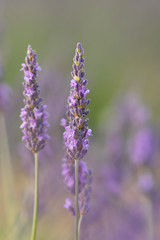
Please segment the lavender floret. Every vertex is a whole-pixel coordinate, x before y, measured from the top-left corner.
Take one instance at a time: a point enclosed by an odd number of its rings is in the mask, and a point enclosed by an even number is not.
[[[67,198],[65,201],[64,207],[70,211],[73,216],[75,216],[75,210],[73,206],[72,205],[72,201],[71,200]]]
[[[38,84],[36,79],[38,75],[38,71],[42,70],[41,69],[38,65],[37,58],[35,51],[34,52],[29,44],[27,52],[27,55],[25,59],[26,64],[22,63],[22,69],[20,69],[24,71],[24,83],[23,81],[24,90],[23,94],[24,96],[24,100],[25,106],[21,109],[21,113],[20,116],[23,122],[21,126],[19,127],[21,128],[24,135],[22,139],[25,143],[26,147],[31,151],[35,153],[39,151],[45,146],[45,142],[48,137],[47,133],[48,121],[47,123],[48,114],[45,109],[46,109],[46,105],[42,105],[42,100],[39,95],[40,95],[39,85]]]

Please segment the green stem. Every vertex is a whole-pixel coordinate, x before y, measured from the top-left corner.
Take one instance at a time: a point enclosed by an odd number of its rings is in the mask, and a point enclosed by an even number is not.
[[[34,195],[35,193],[34,198],[34,211],[33,216],[32,231],[31,240],[35,240],[36,239],[37,223],[38,206],[38,153],[36,153],[34,154],[35,160],[35,191]]]
[[[76,159],[75,162],[75,200],[76,204],[75,213],[76,220],[75,221],[75,240],[79,240],[78,223],[79,225],[79,193],[78,178],[78,159]]]
[[[80,234],[80,230],[82,219],[83,215],[80,215],[78,227],[78,236]]]

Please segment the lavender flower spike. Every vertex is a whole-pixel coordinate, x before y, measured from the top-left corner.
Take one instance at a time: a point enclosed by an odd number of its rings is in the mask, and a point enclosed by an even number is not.
[[[22,139],[24,141],[27,148],[34,153],[38,152],[39,151],[45,146],[45,142],[48,137],[47,133],[46,135],[48,125],[47,121],[48,115],[46,111],[45,112],[46,106],[42,104],[42,100],[39,96],[40,93],[39,86],[36,79],[38,75],[38,71],[42,70],[41,69],[38,65],[37,58],[35,51],[34,52],[29,44],[27,52],[27,55],[25,59],[26,64],[22,64],[22,69],[20,69],[24,71],[24,83],[23,81],[24,90],[23,94],[24,96],[24,100],[25,106],[21,109],[21,113],[20,116],[23,122],[21,126],[19,127],[21,128],[24,135]]]
[[[39,95],[40,93],[39,86],[36,79],[38,75],[38,70],[42,70],[38,65],[36,53],[32,49],[29,44],[27,51],[27,55],[25,59],[26,64],[22,64],[22,69],[20,69],[24,71],[24,83],[23,81],[24,89],[23,93],[25,106],[21,110],[20,116],[23,122],[20,128],[21,128],[24,135],[22,139],[24,141],[27,148],[34,153],[35,163],[35,186],[34,203],[33,220],[32,227],[31,240],[35,240],[36,238],[37,227],[38,209],[38,197],[39,199],[38,192],[38,152],[45,146],[45,142],[48,137],[47,133],[46,135],[48,125],[47,121],[48,115],[45,110],[46,106],[42,104],[42,100]]]
[[[71,87],[70,94],[68,98],[67,111],[66,110],[67,120],[63,119],[61,121],[61,125],[64,126],[65,130],[64,135],[63,133],[65,147],[67,152],[67,154],[70,160],[73,161],[76,159],[81,160],[87,152],[89,145],[88,138],[91,134],[91,129],[88,128],[88,118],[86,119],[84,118],[88,115],[89,111],[90,110],[86,109],[86,108],[90,101],[89,99],[86,99],[86,96],[89,91],[86,87],[88,81],[84,79],[84,65],[83,50],[80,43],[77,44],[77,45],[73,66],[73,71],[71,74],[73,78],[71,81]]]
[[[86,163],[82,159],[88,151],[89,143],[88,137],[91,135],[91,130],[88,126],[88,118],[86,118],[89,112],[87,108],[90,100],[85,98],[89,91],[86,87],[88,81],[84,77],[84,60],[83,56],[84,52],[80,43],[78,43],[73,61],[73,70],[71,74],[73,78],[70,85],[71,87],[70,94],[68,98],[68,102],[66,110],[67,119],[61,119],[61,125],[66,129],[63,135],[66,152],[66,156],[63,161],[62,170],[62,174],[64,178],[65,184],[68,190],[74,195],[76,200],[74,205],[68,198],[64,206],[76,217],[76,224],[75,239],[78,240],[79,238],[79,233],[78,224],[80,225],[81,220],[82,216],[87,212],[89,204],[89,197],[91,189],[91,171],[87,167]]]

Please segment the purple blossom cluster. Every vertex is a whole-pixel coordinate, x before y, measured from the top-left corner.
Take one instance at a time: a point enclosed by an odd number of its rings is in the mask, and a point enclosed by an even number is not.
[[[87,108],[90,100],[85,98],[89,91],[86,87],[87,83],[87,79],[84,79],[85,74],[84,69],[84,56],[83,58],[84,51],[80,43],[78,43],[73,60],[73,70],[71,74],[72,78],[70,86],[71,86],[70,94],[68,98],[68,103],[66,109],[66,113],[67,119],[61,119],[61,125],[66,129],[63,135],[66,152],[66,157],[63,161],[62,170],[62,174],[64,177],[65,185],[73,195],[74,194],[75,184],[75,160],[79,160],[79,165],[78,169],[79,173],[79,200],[80,212],[84,214],[87,211],[89,202],[89,194],[91,190],[91,170],[88,169],[86,163],[82,159],[88,151],[89,143],[88,138],[91,134],[91,130],[88,126],[88,118],[86,118],[89,112]],[[68,209],[74,214],[74,208],[71,204],[71,202],[68,198],[64,206]]]
[[[151,239],[151,233],[155,223],[157,220],[157,210],[159,207],[156,200],[159,199],[158,191],[155,191],[157,183],[156,174],[158,165],[159,153],[158,147],[159,143],[158,137],[158,133],[153,125],[152,116],[149,108],[144,105],[133,95],[128,95],[119,100],[115,107],[110,112],[110,122],[107,122],[106,142],[105,146],[104,155],[101,159],[102,165],[97,167],[94,176],[94,192],[92,198],[92,208],[94,211],[89,213],[83,223],[82,239],[88,240],[96,238],[112,240],[129,239]]]
[[[40,93],[39,86],[36,79],[38,75],[38,71],[42,70],[41,69],[38,65],[37,58],[35,51],[34,52],[29,44],[27,52],[27,55],[25,59],[26,64],[22,64],[22,69],[20,69],[24,71],[24,83],[23,81],[24,90],[23,94],[24,96],[24,100],[25,106],[21,109],[21,113],[20,116],[23,122],[20,128],[21,128],[24,135],[22,139],[25,143],[26,147],[31,151],[35,153],[39,151],[45,146],[45,142],[48,137],[47,133],[46,135],[48,125],[47,121],[48,115],[46,111],[46,105],[42,105],[42,100],[39,96]]]
[[[149,109],[141,103],[137,98],[132,95],[128,95],[120,100],[116,106],[114,120],[111,119],[111,124],[107,125],[109,126],[106,147],[106,153],[108,161],[107,169],[105,174],[108,179],[106,182],[109,188],[114,192],[120,193],[127,180],[134,178],[135,171],[138,171],[138,177],[144,174],[144,177],[146,174],[152,175],[152,169],[155,165],[158,152],[158,137],[154,128],[151,122],[151,113]]]
[[[90,101],[90,99],[86,99],[86,95],[90,92],[89,91],[86,87],[87,83],[87,80],[83,78],[85,74],[84,69],[84,65],[83,50],[80,43],[78,43],[73,61],[74,61],[73,66],[73,70],[71,74],[73,78],[70,85],[71,87],[70,94],[68,98],[68,102],[67,109],[66,113],[67,119],[62,119],[61,121],[61,125],[64,126],[65,130],[64,135],[63,133],[65,147],[66,147],[67,154],[70,158],[74,160],[77,159],[82,159],[87,152],[89,146],[88,142],[88,138],[91,134],[91,129],[88,128],[88,118],[84,118],[88,115],[90,109],[86,109],[86,108]]]
[[[91,169],[88,169],[87,166],[86,162],[80,160],[78,169],[79,171],[79,177],[78,181],[79,185],[79,207],[80,215],[84,215],[88,211],[89,207],[90,199],[91,186],[92,180],[92,173]],[[74,195],[75,193],[75,167],[73,163],[65,158],[63,159],[62,170],[62,176],[63,174],[65,184],[68,190]],[[65,202],[64,207],[68,209],[74,216],[75,214],[75,210],[72,204],[72,202],[68,197]]]
[[[62,170],[62,174],[64,178],[64,180],[69,191],[73,194],[75,194],[75,186],[74,182],[75,176],[75,171],[74,164],[66,158],[63,159]],[[82,192],[82,191],[86,184],[86,177],[88,173],[88,170],[86,162],[80,160],[79,163],[79,193]]]
[[[88,212],[90,205],[90,196],[92,188],[91,187],[93,177],[92,176],[92,170],[90,169],[86,172],[85,179],[86,179],[85,184],[81,192],[80,191],[79,202],[79,207],[80,215],[84,215]]]

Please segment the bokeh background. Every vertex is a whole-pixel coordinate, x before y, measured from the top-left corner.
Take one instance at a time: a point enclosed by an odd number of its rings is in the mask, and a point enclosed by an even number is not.
[[[24,60],[28,43],[37,51],[38,61],[43,71],[39,74],[39,83],[41,87],[41,95],[48,107],[50,127],[49,132],[51,138],[45,149],[41,151],[40,162],[40,204],[37,240],[49,239],[47,240],[73,239],[73,227],[74,219],[63,207],[65,197],[69,195],[64,186],[61,174],[61,166],[64,150],[62,139],[63,129],[59,125],[60,119],[65,116],[65,107],[68,94],[72,61],[77,42],[81,42],[85,52],[85,70],[89,85],[91,102],[90,107],[89,124],[93,131],[88,154],[85,158],[89,167],[93,169],[94,177],[90,210],[84,219],[81,236],[82,240],[108,240],[135,239],[158,240],[160,236],[158,228],[160,221],[160,209],[159,205],[160,195],[159,167],[160,163],[159,152],[160,140],[160,96],[159,92],[160,86],[160,2],[156,0],[98,0],[83,0],[79,1],[67,0],[38,0],[34,1],[12,0],[0,0],[0,76],[1,84],[0,104],[1,108],[0,121],[0,190],[0,239],[11,240],[29,239],[32,219],[34,179],[34,164],[33,157],[21,141],[22,134],[19,128],[21,121],[19,117],[20,110],[23,106],[22,84],[23,78],[23,73],[19,71]]]

